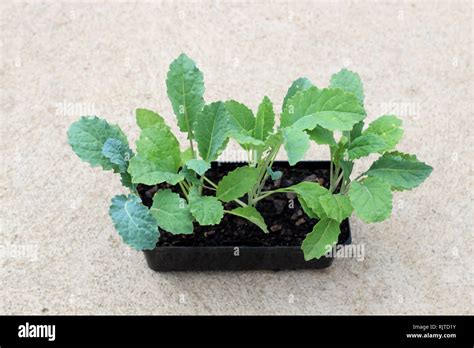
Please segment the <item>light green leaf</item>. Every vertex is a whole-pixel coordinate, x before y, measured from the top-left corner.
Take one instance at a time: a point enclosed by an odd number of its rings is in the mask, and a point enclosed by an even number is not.
[[[349,196],[352,205],[358,217],[367,222],[379,222],[384,220],[390,216],[392,208],[392,193],[389,184],[375,177],[368,177],[360,182],[354,181],[351,183],[349,191]]]
[[[353,125],[365,118],[365,110],[358,102],[355,96],[340,89],[319,89],[315,87],[311,87],[298,93],[289,100],[281,116],[281,123],[282,127],[287,127],[292,125],[300,119],[306,116],[310,116],[315,119],[318,125],[329,130],[333,130],[348,131],[352,129]]]
[[[254,134],[254,138],[264,141],[273,130],[274,125],[275,121],[275,115],[273,109],[273,105],[269,98],[265,96],[262,101],[258,108],[257,117],[256,115]]]
[[[181,164],[183,165],[188,161],[192,159],[193,159],[193,153],[191,148],[187,148],[187,149],[181,152]]]
[[[394,188],[401,190],[408,190],[418,186],[429,176],[432,171],[432,167],[412,157],[405,157],[395,154],[388,154],[381,157],[376,161],[372,165],[366,173],[369,176],[379,178],[388,183]]]
[[[109,138],[104,144],[102,151],[102,153],[114,166],[116,171],[121,173],[125,173],[128,167],[128,163],[130,159],[133,155],[132,151],[127,144],[117,139]]]
[[[315,258],[318,259],[330,251],[333,245],[337,243],[340,232],[339,224],[336,220],[325,218],[319,221],[313,228],[312,232],[308,233],[302,244],[301,248],[304,253],[304,257],[306,261],[310,260]]]
[[[166,124],[163,118],[157,113],[153,111],[145,109],[136,109],[136,121],[138,126],[142,129],[157,125],[157,124],[164,125]]]
[[[318,198],[330,192],[327,189],[317,183],[313,182],[302,182],[298,184],[285,189],[286,191],[295,192],[300,200],[300,204],[303,199],[304,203],[301,204],[305,206],[304,207],[309,209],[320,218],[325,217],[325,213]],[[310,217],[312,216],[308,214]]]
[[[188,132],[188,138],[193,138],[193,126],[198,116],[204,105],[204,89],[203,75],[192,60],[184,54],[182,54],[170,64],[166,82],[168,96],[172,104],[174,112],[177,117],[180,130],[184,132]]]
[[[341,194],[336,194],[328,193],[319,197],[319,201],[327,217],[335,220],[340,222],[352,214],[352,208],[351,203],[348,197]]]
[[[105,156],[103,155],[102,150],[105,142],[110,138],[117,139],[128,146],[128,142],[126,137],[122,131],[118,126],[108,124],[106,121],[95,116],[84,116],[70,126],[67,133],[68,141],[76,155],[82,160],[89,163],[93,167],[101,166],[105,170],[113,169],[115,165]]]
[[[267,226],[263,218],[259,212],[253,207],[249,206],[245,207],[241,207],[234,209],[231,211],[226,211],[226,214],[227,213],[241,217],[246,219],[258,226],[264,233],[268,233],[269,232],[267,228]]]
[[[223,102],[215,102],[205,106],[199,116],[197,121],[194,126],[195,132],[195,137],[198,144],[199,152],[203,160],[210,162],[216,160],[227,144],[228,140],[229,124],[229,118]]]
[[[360,78],[358,74],[347,69],[343,69],[331,76],[330,87],[333,88],[340,88],[345,91],[354,94],[362,107],[364,104],[364,99],[363,86]]]
[[[208,162],[203,160],[197,159],[192,159],[187,162],[186,163],[186,167],[193,170],[194,171],[198,174],[202,176],[207,170],[211,168],[211,164]]]
[[[267,149],[274,149],[278,147],[282,144],[284,140],[282,135],[282,131],[280,130],[278,130],[274,133],[270,134],[264,143],[264,148]]]
[[[137,155],[130,160],[128,171],[132,177],[132,182],[152,185],[163,182],[167,182],[171,184],[175,184],[183,179],[183,176],[176,173],[181,165],[181,154],[178,141],[167,126],[160,124],[156,124],[142,130],[139,138],[137,141]]]
[[[173,234],[191,234],[193,231],[193,227],[192,218],[189,207],[184,199],[177,194],[168,189],[163,190],[158,190],[153,197],[153,204],[150,211],[157,221],[159,227]]]
[[[333,132],[324,128],[323,129],[321,126],[317,126],[313,129],[306,132],[310,135],[310,139],[321,145],[325,145],[325,144],[334,146],[337,144],[334,138]]]
[[[246,106],[245,105],[234,100],[229,101],[225,102],[225,107],[228,113],[232,129],[238,132],[253,132],[255,125],[255,118],[251,109]]]
[[[156,220],[150,213],[148,209],[141,203],[140,198],[135,195],[131,194],[127,196],[123,195],[116,196],[112,199],[112,203],[109,210],[109,214],[117,231],[125,243],[138,250],[147,250],[154,249],[159,238],[159,231]]]
[[[319,219],[318,215],[311,209],[301,195],[300,196],[299,194],[298,199],[303,210],[307,216],[313,219]],[[320,209],[321,209],[322,212],[322,206]]]
[[[195,194],[189,194],[189,203],[190,211],[196,220],[200,225],[214,225],[219,224],[222,218],[224,213],[224,209],[222,204],[216,197],[212,196],[202,196]]]
[[[259,174],[259,170],[257,168],[246,166],[237,168],[222,178],[217,187],[216,197],[224,202],[228,202],[233,200],[239,198],[249,191],[256,183],[258,179]]]
[[[284,98],[282,106],[283,111],[289,99],[293,97],[297,92],[308,89],[309,87],[313,86],[312,82],[306,78],[299,78],[293,82],[289,88],[285,97]]]
[[[391,115],[385,115],[378,118],[370,124],[364,134],[375,134],[381,137],[386,144],[384,148],[380,150],[380,152],[389,150],[393,149],[403,136],[402,121],[395,116]]]
[[[292,128],[293,127],[283,128],[282,132],[284,140],[284,147],[287,153],[288,157],[289,164],[292,166],[298,162],[303,159],[310,146],[309,136],[306,132],[297,130]]]
[[[153,162],[159,163],[159,167],[166,171],[176,174],[181,164],[181,154],[178,141],[169,128],[158,124],[157,125],[148,127],[142,130],[139,138],[136,143],[137,149],[137,153],[140,157],[148,159]]]
[[[385,142],[381,137],[376,134],[370,133],[366,133],[358,137],[353,140],[349,147],[348,151],[349,159],[352,160],[367,156],[372,153],[375,153],[382,150],[387,146]]]
[[[132,183],[140,183],[150,185],[158,184],[164,182],[174,185],[183,180],[184,180],[184,176],[180,174],[169,172],[167,166],[162,166],[160,161],[156,161],[141,157],[140,155],[136,155],[130,160],[128,170],[132,178]]]
[[[264,142],[253,137],[243,132],[232,131],[228,133],[229,137],[235,140],[246,149],[249,148],[263,147],[265,143]]]

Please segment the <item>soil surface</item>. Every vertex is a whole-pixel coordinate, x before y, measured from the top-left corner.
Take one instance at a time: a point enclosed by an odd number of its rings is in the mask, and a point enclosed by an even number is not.
[[[225,214],[220,224],[212,226],[199,226],[196,222],[194,226],[194,233],[189,235],[175,235],[160,229],[160,237],[157,246],[300,246],[306,235],[311,231],[317,220],[311,219],[305,214],[295,195],[291,193],[273,194],[258,202],[256,207],[262,215],[271,233],[263,233],[257,226],[242,218],[229,214]],[[284,172],[280,179],[274,181],[270,178],[265,182],[264,191],[290,186],[303,181],[309,181],[318,182],[325,187],[329,188],[329,169],[322,169],[321,165],[317,165],[307,162],[302,162],[291,168],[284,162],[274,163],[272,170]],[[138,191],[144,204],[149,207],[152,205],[152,198],[157,189],[169,188],[173,191],[181,194],[179,187],[175,187],[165,184],[150,186],[139,184]],[[244,164],[226,163],[221,164],[213,163],[212,167],[205,175],[216,183],[230,171]],[[348,224],[346,220],[341,224],[341,232],[339,240],[345,240],[348,234]],[[234,202],[224,204],[225,209],[229,210],[238,207]],[[204,189],[204,194],[214,195],[213,191]]]

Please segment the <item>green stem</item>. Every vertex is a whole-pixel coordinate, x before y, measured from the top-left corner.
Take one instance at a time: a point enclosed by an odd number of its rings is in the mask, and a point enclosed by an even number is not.
[[[262,192],[261,195],[257,196],[254,200],[255,203],[271,195],[276,193],[293,192],[291,189],[285,188],[275,190],[267,191]]]
[[[183,182],[178,182],[179,185],[186,199],[188,199],[188,193],[182,183]]]
[[[249,205],[245,203],[238,199],[234,199],[234,201],[238,204],[243,207],[247,207]]]
[[[215,184],[209,179],[205,176],[202,176],[201,178],[212,186],[212,187],[217,188],[217,185]]]
[[[332,194],[336,189],[339,183],[343,177],[343,173],[341,173],[334,184],[335,185],[331,185],[330,191],[331,191]]]
[[[196,158],[196,154],[195,154],[193,142],[192,138],[189,138],[189,141],[192,154],[192,158],[194,159]]]

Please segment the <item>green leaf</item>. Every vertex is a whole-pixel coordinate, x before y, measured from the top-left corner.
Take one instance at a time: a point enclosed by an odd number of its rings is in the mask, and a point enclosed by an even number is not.
[[[110,138],[117,139],[128,146],[128,142],[126,137],[122,131],[118,126],[108,124],[106,121],[95,116],[84,116],[70,126],[67,133],[68,141],[76,155],[82,160],[89,163],[93,167],[101,166],[105,170],[113,169],[115,165],[105,156],[103,155],[102,150],[105,142]]]
[[[388,183],[395,189],[404,190],[408,190],[418,186],[429,176],[432,171],[432,167],[412,157],[404,157],[397,154],[388,154],[381,157],[376,161],[372,165],[366,173],[369,176],[379,178]]]
[[[207,170],[211,168],[211,164],[208,162],[203,160],[197,159],[192,159],[187,162],[186,163],[186,167],[193,170],[194,171],[198,174],[202,176]]]
[[[123,186],[129,188],[133,191],[137,190],[136,189],[136,185],[132,183],[132,179],[130,174],[127,172],[123,172],[125,173],[120,173],[121,178],[121,182]]]
[[[265,143],[264,142],[253,137],[243,132],[231,131],[230,131],[228,135],[231,138],[235,140],[246,149],[256,148],[259,147],[263,147]]]
[[[246,207],[241,207],[225,212],[227,213],[241,217],[246,219],[258,226],[264,233],[269,233],[267,226],[262,216],[254,207],[248,206]]]
[[[153,197],[153,204],[150,210],[151,214],[156,218],[159,227],[173,234],[191,234],[193,231],[193,227],[192,218],[189,207],[184,199],[177,194],[168,189],[163,190],[158,190]]]
[[[203,183],[196,177],[196,173],[192,170],[185,166],[179,171],[179,175],[183,176],[184,178],[185,179],[193,185],[193,187],[198,187],[203,185]]]
[[[214,225],[219,224],[222,218],[223,218],[224,210],[222,203],[214,196],[202,196],[195,194],[189,194],[189,203],[190,211],[196,220],[200,225]]]
[[[285,97],[284,98],[282,106],[282,110],[284,110],[287,103],[289,99],[291,99],[297,92],[305,90],[314,85],[312,83],[309,79],[305,78],[299,78],[293,82],[289,88]]]
[[[171,102],[174,112],[177,117],[180,130],[184,132],[188,132],[188,138],[193,139],[193,126],[198,116],[204,105],[204,89],[203,75],[192,60],[184,54],[182,54],[170,64],[166,82],[168,96]]]
[[[319,200],[322,207],[327,217],[335,220],[340,222],[352,214],[352,208],[351,203],[348,197],[341,194],[335,194],[329,193],[324,195],[320,196]]]
[[[297,130],[292,128],[293,127],[289,127],[282,130],[284,141],[284,147],[287,153],[288,157],[289,164],[292,166],[298,162],[303,159],[310,146],[309,136],[306,132]]]
[[[317,126],[313,129],[307,131],[311,140],[315,141],[316,143],[321,145],[325,145],[325,144],[334,146],[337,145],[337,144],[334,138],[333,132],[324,128],[323,129],[321,126]]]
[[[358,217],[367,222],[379,222],[384,220],[390,216],[392,208],[392,193],[389,184],[375,177],[368,177],[360,182],[354,181],[351,183],[349,191],[349,196],[352,205]]]
[[[243,131],[248,132],[253,132],[255,125],[255,118],[251,109],[246,106],[245,105],[234,100],[229,101],[225,102],[225,107],[228,113],[232,130],[239,132]]]
[[[345,180],[349,180],[351,174],[353,169],[354,163],[355,162],[342,160],[339,163],[343,172],[343,179]]]
[[[137,153],[140,157],[148,159],[153,162],[158,163],[161,168],[165,171],[176,173],[181,164],[181,154],[178,140],[176,138],[168,127],[164,127],[161,125],[155,125],[142,130],[139,138],[136,143],[137,149]]]
[[[362,130],[364,126],[364,121],[360,121],[354,125],[352,130],[350,131],[349,135],[351,140],[353,140],[360,136],[362,132]]]
[[[257,168],[246,166],[237,168],[222,178],[217,187],[216,197],[224,202],[228,202],[233,200],[239,198],[249,191],[256,183],[258,179],[259,174],[259,170]]]
[[[136,121],[138,126],[142,129],[157,125],[157,124],[164,125],[166,124],[164,119],[157,113],[153,111],[145,109],[136,109]]]
[[[335,220],[328,218],[324,218],[319,221],[313,228],[312,232],[308,233],[302,244],[301,248],[304,253],[304,257],[306,261],[310,260],[315,258],[318,259],[330,251],[333,245],[337,243],[340,232],[339,223]]]
[[[381,137],[376,134],[366,133],[356,138],[352,142],[349,147],[348,151],[349,159],[352,160],[367,156],[372,153],[378,152],[382,150],[387,146],[385,142]]]
[[[384,148],[379,151],[381,152],[390,150],[394,148],[401,139],[403,135],[402,121],[395,116],[391,115],[385,115],[378,118],[370,124],[364,134],[375,134],[381,137],[386,144]]]
[[[339,88],[347,92],[354,94],[362,107],[364,104],[364,99],[363,86],[360,78],[358,74],[347,69],[343,69],[331,76],[330,87],[333,88]]]
[[[298,184],[285,189],[286,191],[295,192],[298,196],[301,204],[302,199],[303,201],[302,206],[309,209],[317,216],[321,218],[325,217],[325,213],[319,200],[320,197],[330,192],[327,189],[317,183],[313,182],[302,182]],[[307,213],[310,217],[312,216]]]
[[[254,134],[254,138],[264,141],[268,136],[268,135],[272,133],[275,121],[275,115],[273,109],[273,105],[269,98],[265,96],[262,101],[258,108],[257,117],[256,115]]]
[[[302,196],[300,196],[299,194],[298,199],[303,210],[305,212],[307,216],[313,219],[319,219],[318,215],[315,213],[313,211],[304,200]],[[322,208],[321,209],[322,211]]]
[[[215,102],[205,106],[199,116],[197,121],[194,126],[195,130],[195,137],[198,144],[199,152],[203,160],[210,162],[216,160],[227,144],[228,140],[229,124],[229,118],[223,102]]]
[[[137,141],[137,155],[130,160],[128,171],[132,177],[132,182],[153,185],[163,182],[167,182],[173,185],[182,180],[183,176],[176,174],[181,165],[181,154],[178,141],[167,126],[160,124],[156,124],[142,130],[139,138]]]
[[[121,173],[125,173],[128,167],[128,163],[133,154],[132,150],[129,148],[128,144],[124,143],[120,140],[112,138],[109,138],[104,144],[102,151],[102,154],[116,167],[115,170]]]
[[[153,185],[158,184],[164,182],[174,185],[183,180],[184,180],[184,176],[180,174],[169,172],[167,168],[161,165],[161,162],[148,159],[137,155],[132,158],[129,163],[128,171],[132,178],[132,183],[140,183],[148,185]]]
[[[160,235],[156,220],[150,213],[148,209],[141,203],[140,198],[135,195],[131,194],[127,196],[123,195],[117,195],[112,199],[112,203],[109,210],[109,214],[117,231],[125,243],[138,250],[149,250],[155,248]]]
[[[193,153],[191,148],[187,148],[187,149],[181,152],[181,164],[183,165],[190,160],[193,159]]]
[[[365,118],[365,110],[358,102],[355,96],[340,89],[319,89],[315,87],[311,87],[298,93],[289,100],[281,116],[281,123],[282,127],[287,127],[292,125],[300,119],[307,116],[313,118],[318,125],[329,130],[349,131],[358,122]]]

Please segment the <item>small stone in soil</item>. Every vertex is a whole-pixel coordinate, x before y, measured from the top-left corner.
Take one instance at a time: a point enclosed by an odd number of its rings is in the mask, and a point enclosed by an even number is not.
[[[306,219],[305,218],[301,218],[294,223],[296,224],[294,225],[299,226],[305,223],[306,221]]]
[[[274,199],[273,202],[274,208],[275,206],[275,211],[277,214],[281,214],[284,210],[286,206],[286,201],[278,199]]]
[[[281,184],[281,178],[280,178],[276,180],[275,180],[273,184],[273,185],[275,188],[279,188]]]
[[[272,232],[280,231],[282,228],[283,227],[279,224],[278,224],[271,226],[270,229]]]
[[[318,177],[314,174],[312,174],[308,176],[303,179],[303,181],[307,181],[312,182],[317,181]]]
[[[212,230],[204,232],[204,235],[207,237],[211,236],[215,234],[215,230]]]
[[[287,192],[286,195],[287,198],[290,199],[295,199],[296,195],[292,192]]]

